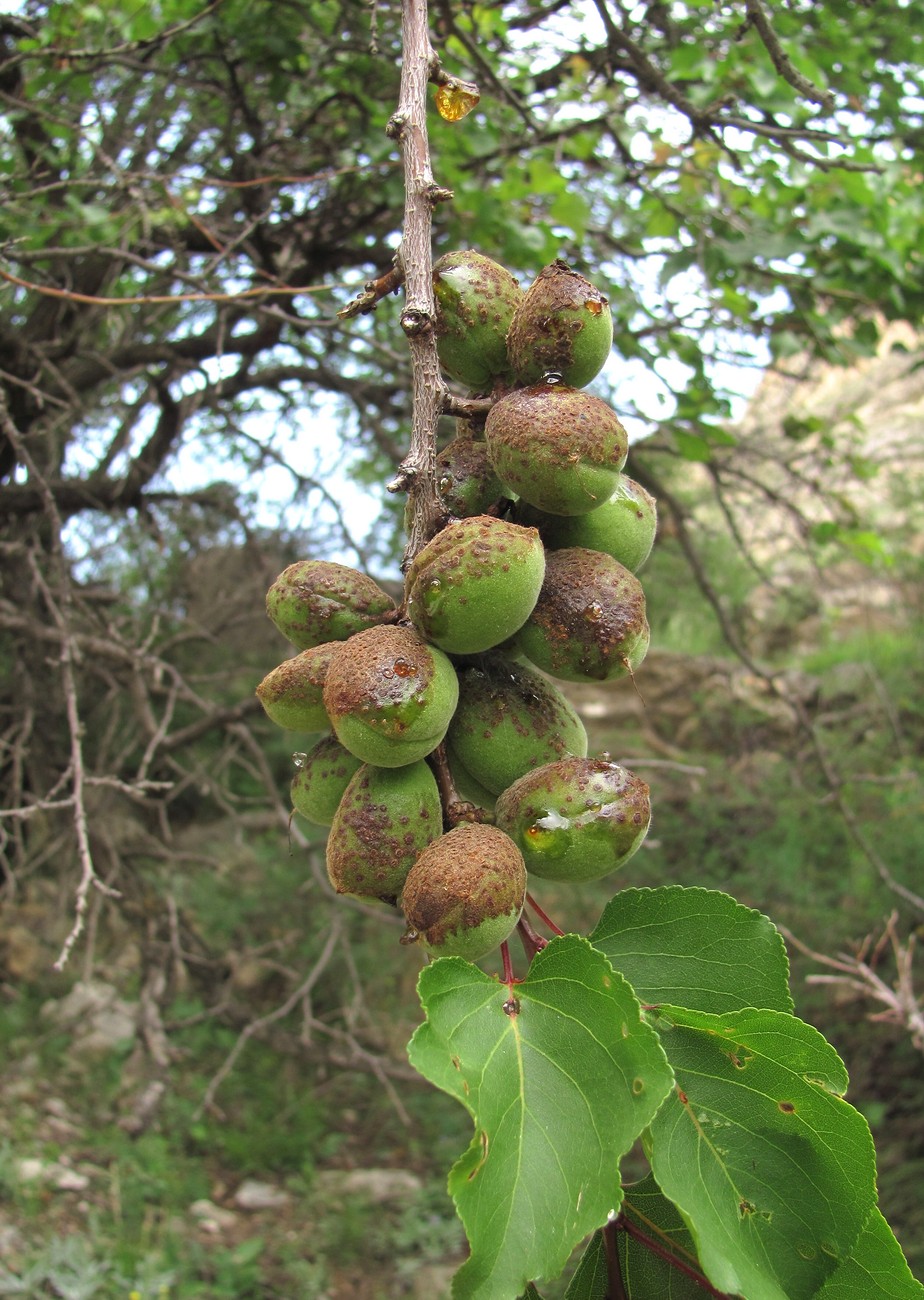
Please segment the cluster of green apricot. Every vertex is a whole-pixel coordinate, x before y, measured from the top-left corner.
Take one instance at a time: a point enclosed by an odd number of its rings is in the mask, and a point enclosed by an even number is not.
[[[456,437],[436,458],[445,524],[409,563],[400,604],[362,572],[329,561],[306,560],[287,567],[266,595],[268,616],[298,651],[266,676],[256,691],[270,719],[293,732],[324,733],[310,752],[297,755],[291,794],[294,809],[311,822],[329,827],[326,868],[335,891],[402,908],[407,923],[406,942],[419,941],[430,954],[455,954],[477,961],[507,939],[523,912],[528,877],[589,881],[617,869],[639,848],[650,823],[649,789],[637,776],[604,758],[587,757],[587,735],[578,714],[553,680],[602,682],[633,671],[646,654],[649,637],[644,595],[635,573],[650,552],[657,520],[653,498],[623,473],[629,441],[612,408],[582,389],[601,370],[612,345],[609,303],[585,278],[556,260],[525,293],[506,269],[471,250],[446,255],[434,265],[438,353],[447,377],[492,400],[484,422],[460,421]]]

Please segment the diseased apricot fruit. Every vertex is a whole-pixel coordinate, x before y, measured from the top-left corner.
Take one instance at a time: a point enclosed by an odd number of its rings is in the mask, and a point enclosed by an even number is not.
[[[512,642],[534,664],[554,677],[568,681],[604,681],[636,670],[647,652],[650,637],[644,593],[639,580],[622,565],[601,552],[574,547],[547,553],[546,578],[532,614]]]
[[[624,865],[640,846],[648,831],[651,815],[648,785],[622,766],[600,759],[575,757],[558,760],[520,778],[498,798],[495,811],[497,827],[507,833],[521,850],[528,871],[537,877],[560,881],[581,881],[601,878]]]
[[[361,630],[378,624],[395,611],[395,602],[372,578],[350,567],[327,561],[307,560],[288,566],[270,587],[266,599],[267,613],[280,632],[300,650],[326,642],[344,640]]]
[[[524,773],[566,755],[586,755],[587,735],[581,719],[557,686],[531,667],[494,656],[486,656],[479,663],[459,670],[460,693],[458,705],[446,739],[452,761],[458,762],[476,782],[497,796]]]
[[[352,753],[367,763],[383,767],[399,767],[416,761],[431,753],[443,739],[458,700],[458,680],[452,664],[445,654],[435,646],[427,645],[412,628],[391,625],[368,629],[335,646],[324,685],[323,702],[338,740]]]
[[[458,518],[466,518],[482,514],[504,495],[504,490],[488,458],[486,444],[471,437],[459,437],[448,443],[436,456],[436,474],[439,497],[449,515]]]
[[[508,491],[547,513],[565,515],[581,515],[600,508],[612,495],[627,457],[629,437],[613,409],[597,397],[573,387],[544,382],[511,392],[494,404],[486,420],[485,435],[489,458],[497,475]]]
[[[339,643],[331,642],[314,646],[286,660],[265,676],[256,689],[256,693],[270,719],[285,729],[305,732],[328,731],[330,723],[323,701],[323,688],[334,649]]]
[[[423,637],[448,653],[466,655],[485,651],[510,637],[525,622],[541,590],[545,566],[545,554],[538,531],[490,516],[481,515],[451,523],[434,537],[414,559],[407,572],[407,615]]]
[[[567,385],[583,388],[599,373],[609,356],[613,337],[612,317],[608,301],[584,276],[573,270],[563,260],[556,260],[542,270],[516,310],[507,337],[507,352],[511,368],[518,384],[533,384],[548,373],[557,373]]]
[[[579,516],[550,515],[528,507],[519,517],[521,522],[532,524],[539,528],[544,544],[551,550],[577,547],[604,552],[633,572],[637,572],[647,560],[654,542],[657,526],[657,510],[655,498],[644,488],[623,472],[619,477],[614,491],[606,503],[591,513]]]
[[[396,904],[407,875],[421,851],[442,834],[442,814],[437,783],[426,762],[420,761],[398,768],[381,768],[366,764],[360,767],[348,784],[335,813],[327,842],[326,861],[329,878],[336,892]]]
[[[464,824],[439,837],[422,852],[407,875],[400,903],[409,927],[404,942],[419,942],[431,956],[458,956],[474,962],[487,955],[508,938],[520,917],[525,900],[526,872],[522,855],[512,839],[496,828],[482,824]]]
[[[515,311],[524,295],[514,276],[497,262],[473,250],[461,250],[441,256],[433,266],[433,278],[436,313],[437,350],[442,368],[449,377],[473,390],[487,393],[496,378],[508,372],[506,336]]]
[[[361,761],[344,748],[334,736],[324,736],[308,753],[294,756],[296,771],[290,786],[290,796],[294,810],[307,820],[317,825],[330,825],[347,786],[361,765]]]

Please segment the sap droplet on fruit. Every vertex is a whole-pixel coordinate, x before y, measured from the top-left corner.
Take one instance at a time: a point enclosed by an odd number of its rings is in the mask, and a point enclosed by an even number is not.
[[[593,315],[599,315],[603,310],[603,305],[599,300],[593,299],[587,299],[584,304],[585,308]]]
[[[438,482],[438,489],[441,494],[444,494],[448,492],[452,486],[452,479],[447,475],[443,475]]]
[[[564,383],[564,377],[560,372],[550,371],[543,374],[541,383],[542,382],[548,385],[559,385]]]
[[[400,658],[395,660],[393,667],[394,674],[400,678],[404,679],[416,676],[417,670],[413,664],[406,660]]]
[[[600,621],[603,617],[604,613],[603,607],[597,602],[593,601],[584,608],[584,616],[587,621],[595,623]]]
[[[296,768],[303,768],[306,764],[308,756],[306,752],[297,752],[292,755],[292,759],[293,763]]]

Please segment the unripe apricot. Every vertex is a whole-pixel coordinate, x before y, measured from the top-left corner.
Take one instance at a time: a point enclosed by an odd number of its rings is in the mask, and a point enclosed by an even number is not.
[[[347,566],[325,561],[306,560],[290,565],[280,574],[267,593],[266,606],[269,617],[286,638],[301,650],[326,642],[345,640],[357,632],[380,623],[395,611],[395,602],[372,578]]]
[[[420,761],[393,770],[369,765],[362,765],[349,782],[333,818],[325,854],[329,878],[336,892],[394,904],[398,899],[409,871],[423,849],[442,834],[442,814],[438,787],[427,763]]]
[[[412,628],[393,625],[368,629],[337,645],[332,656],[323,691],[324,704],[337,738],[349,751],[367,763],[382,767],[398,767],[415,762],[433,751],[444,736],[458,700],[458,680],[451,662],[438,648],[426,644]]]
[[[329,729],[330,723],[323,701],[323,689],[333,652],[339,643],[333,642],[314,646],[285,661],[267,675],[255,690],[269,718],[284,729],[307,732],[324,731]]]
[[[458,518],[465,518],[483,514],[488,508],[504,496],[504,490],[488,459],[486,444],[471,437],[459,437],[448,443],[436,457],[437,487],[441,501],[449,515]]]
[[[602,552],[610,556],[632,572],[637,572],[647,560],[654,542],[657,526],[657,508],[655,498],[626,474],[621,473],[614,491],[606,503],[591,513],[579,516],[551,515],[528,508],[520,515],[520,521],[537,526],[547,548],[551,550],[579,547]]]
[[[293,756],[297,769],[290,786],[290,796],[294,810],[307,820],[317,825],[330,825],[348,784],[361,765],[361,761],[344,748],[334,736],[324,736],[308,753]]]
[[[471,777],[497,796],[523,774],[563,756],[587,754],[587,734],[579,716],[558,688],[534,668],[494,656],[486,656],[480,663],[459,671],[460,700],[446,739],[452,758],[461,763]]]
[[[405,880],[401,904],[409,928],[403,942],[420,942],[431,956],[458,956],[474,962],[485,956],[508,938],[520,917],[525,900],[526,872],[522,855],[512,840],[496,828],[482,824],[463,824],[438,838],[421,853]]]
[[[650,636],[643,589],[637,578],[623,566],[604,553],[577,547],[548,552],[544,585],[531,616],[514,638],[514,645],[539,668],[557,678],[569,681],[604,681],[636,670],[647,652]]]
[[[496,794],[485,787],[471,774],[447,745],[447,757],[456,794],[461,801],[470,803],[476,807],[486,810],[493,810]]]
[[[507,639],[522,625],[533,608],[542,585],[546,558],[538,531],[485,515],[453,522],[437,534],[416,556],[407,572],[407,615],[423,637],[449,653],[465,655],[482,652]]]
[[[547,513],[564,515],[581,515],[601,507],[614,492],[628,453],[628,435],[614,411],[601,399],[575,388],[549,382],[513,391],[494,404],[484,425],[488,454],[496,473],[509,492]]]
[[[461,250],[441,256],[433,266],[434,293],[437,311],[435,328],[440,362],[447,376],[480,393],[490,391],[495,379],[508,371],[506,336],[515,311],[524,294],[513,275],[498,263],[473,250]]]
[[[504,830],[521,849],[529,873],[544,879],[579,881],[598,879],[621,867],[638,850],[650,826],[651,812],[648,785],[626,769],[606,760],[574,757],[556,761],[522,777],[498,798],[495,811],[497,828]]]
[[[581,389],[598,374],[609,356],[613,337],[612,317],[608,301],[585,277],[559,259],[542,270],[534,283],[526,293],[513,318],[507,337],[507,351],[510,364],[519,385],[535,383],[548,373],[556,373],[570,386]]]

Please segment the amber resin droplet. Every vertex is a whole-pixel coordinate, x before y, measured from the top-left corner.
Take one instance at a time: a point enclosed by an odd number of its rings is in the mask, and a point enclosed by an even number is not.
[[[440,85],[436,92],[435,101],[438,112],[444,120],[454,122],[463,118],[480,102],[480,95],[472,90],[468,90],[460,86],[446,85]]]

